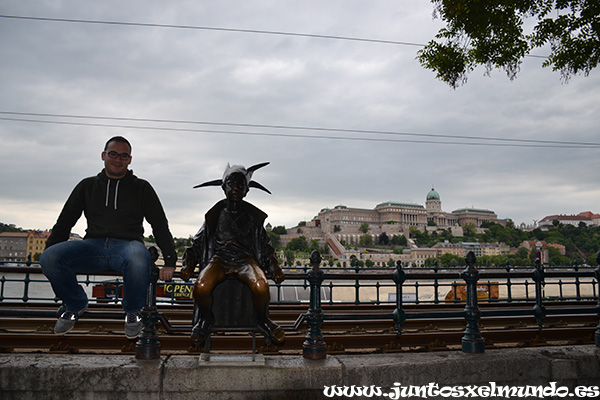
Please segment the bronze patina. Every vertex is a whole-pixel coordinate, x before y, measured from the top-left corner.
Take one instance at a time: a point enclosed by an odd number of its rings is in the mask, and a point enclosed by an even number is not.
[[[205,215],[205,222],[193,239],[193,245],[185,250],[184,265],[180,275],[185,281],[189,280],[195,270],[196,266],[200,266],[200,274],[194,285],[193,295],[196,311],[194,317],[192,333],[192,343],[197,346],[202,345],[210,333],[215,321],[213,310],[214,288],[228,278],[238,279],[250,289],[259,329],[264,336],[267,344],[282,345],[285,338],[283,330],[269,318],[269,310],[270,296],[268,279],[272,279],[275,283],[281,283],[285,278],[276,258],[264,225],[267,214],[251,204],[243,200],[251,187],[257,188],[270,193],[265,187],[252,180],[253,171],[270,164],[266,162],[247,168],[239,165],[227,166],[222,179],[207,182],[194,187],[221,186],[224,191],[226,198],[216,203]]]

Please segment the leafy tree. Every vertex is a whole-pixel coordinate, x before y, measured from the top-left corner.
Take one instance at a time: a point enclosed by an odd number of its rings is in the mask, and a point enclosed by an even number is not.
[[[287,244],[286,248],[287,250],[296,251],[301,251],[305,252],[309,249],[308,244],[305,236],[301,236],[293,239]]]
[[[386,233],[384,232],[379,236],[378,240],[378,244],[386,246],[389,245],[390,241],[390,240]]]
[[[474,223],[466,223],[463,227],[463,233],[466,238],[471,238],[475,237],[476,233],[476,227]]]
[[[393,235],[391,241],[389,242],[393,245],[402,246],[406,246],[407,244],[407,240],[405,236],[403,235]]]
[[[271,241],[271,243],[274,248],[278,248],[280,245],[281,240],[279,235],[273,231],[268,232],[268,234]]]
[[[17,227],[13,224],[8,224],[0,223],[0,232],[24,232],[26,231],[19,227]]]
[[[594,266],[598,265],[596,254],[589,254],[586,260],[586,263],[589,265]]]
[[[409,232],[410,238],[417,238],[415,239],[421,238],[423,234],[418,228],[414,226],[410,226],[409,228]]]
[[[369,224],[365,222],[360,225],[359,230],[361,232],[364,234],[366,234],[370,229]]]
[[[287,229],[284,227],[286,226],[277,226],[273,228],[272,231],[273,232],[279,235],[282,235],[287,234]]]
[[[464,257],[462,257],[448,253],[444,253],[440,258],[440,262],[442,267],[452,267],[461,266],[465,265],[465,262]]]
[[[365,246],[372,246],[373,244],[373,240],[372,236],[366,233],[362,235],[361,234],[359,241],[359,245],[364,247]]]
[[[319,248],[319,240],[317,239],[312,239],[311,241],[311,245],[309,251],[310,252],[316,250],[322,253],[322,249]]]
[[[560,70],[561,78],[566,81],[573,75],[582,73],[586,76],[598,65],[600,54],[599,18],[600,6],[597,1],[581,0],[493,0],[481,1],[459,0],[432,0],[434,7],[434,16],[442,19],[446,25],[427,46],[418,53],[418,58],[422,66],[435,72],[438,78],[454,88],[466,83],[468,74],[478,65],[484,65],[488,74],[494,69],[500,69],[505,71],[509,79],[514,79],[519,71],[521,62],[532,50],[550,45],[550,54],[543,63],[544,67],[552,67],[554,71]],[[530,34],[524,31],[525,19],[534,18],[538,21]]]
[[[293,265],[293,264],[295,260],[295,252],[291,250],[285,250],[284,252],[284,256],[286,260],[287,265]]]

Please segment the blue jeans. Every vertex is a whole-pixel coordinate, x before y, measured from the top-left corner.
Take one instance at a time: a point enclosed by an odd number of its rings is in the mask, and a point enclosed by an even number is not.
[[[84,308],[88,301],[87,296],[83,288],[77,281],[77,274],[91,274],[111,270],[119,272],[123,275],[124,291],[123,308],[126,313],[139,312],[145,303],[151,272],[151,257],[145,246],[140,241],[106,238],[108,239],[86,239],[78,241],[70,241],[58,243],[46,249],[42,254],[40,261],[43,272],[50,282],[56,296],[63,301],[68,311],[76,312]]]

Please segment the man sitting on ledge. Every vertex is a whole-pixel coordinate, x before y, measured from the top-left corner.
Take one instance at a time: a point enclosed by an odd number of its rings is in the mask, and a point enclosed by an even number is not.
[[[98,175],[84,179],[76,186],[64,206],[52,231],[40,260],[43,272],[50,282],[56,296],[62,300],[65,310],[59,317],[54,329],[55,334],[64,334],[70,330],[87,308],[88,298],[83,288],[78,284],[76,274],[91,274],[112,269],[123,274],[124,286],[123,306],[125,313],[125,334],[130,339],[138,336],[143,327],[140,312],[145,303],[151,272],[152,258],[143,241],[143,223],[144,217],[151,225],[158,245],[162,250],[165,266],[158,272],[161,280],[171,280],[174,272],[177,255],[166,217],[159,199],[149,182],[138,178],[128,168],[132,160],[130,143],[123,137],[117,136],[108,140],[101,155],[105,167]],[[70,231],[83,212],[87,220],[85,240],[68,241]]]
[[[270,295],[267,277],[279,283],[285,279],[263,225],[267,215],[251,204],[243,201],[250,187],[255,187],[270,193],[265,187],[251,180],[254,170],[269,164],[265,163],[247,168],[236,165],[227,167],[222,179],[204,183],[194,187],[211,186],[221,186],[227,198],[215,204],[206,214],[204,224],[194,238],[192,247],[185,250],[184,261],[185,268],[181,272],[180,277],[187,282],[198,264],[202,270],[194,286],[194,302],[200,313],[192,330],[192,343],[197,346],[202,345],[208,336],[215,320],[212,310],[214,288],[229,276],[233,276],[248,286],[252,293],[252,299],[258,322],[258,327],[265,337],[266,342],[281,345],[284,341],[285,335],[281,328],[269,318],[268,309],[270,301]]]

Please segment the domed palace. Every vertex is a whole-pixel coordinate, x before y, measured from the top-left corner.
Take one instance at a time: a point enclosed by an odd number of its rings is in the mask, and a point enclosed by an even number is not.
[[[324,208],[319,213],[308,225],[320,229],[324,233],[330,233],[343,231],[354,230],[366,222],[374,232],[381,230],[383,225],[394,225],[398,230],[413,226],[425,231],[427,226],[435,227],[442,229],[465,225],[471,223],[478,227],[485,222],[499,222],[496,214],[492,211],[484,209],[466,208],[458,209],[448,213],[443,211],[440,194],[433,188],[427,193],[425,206],[413,203],[390,201],[378,204],[374,209],[351,208],[344,205],[339,205],[332,208]]]

